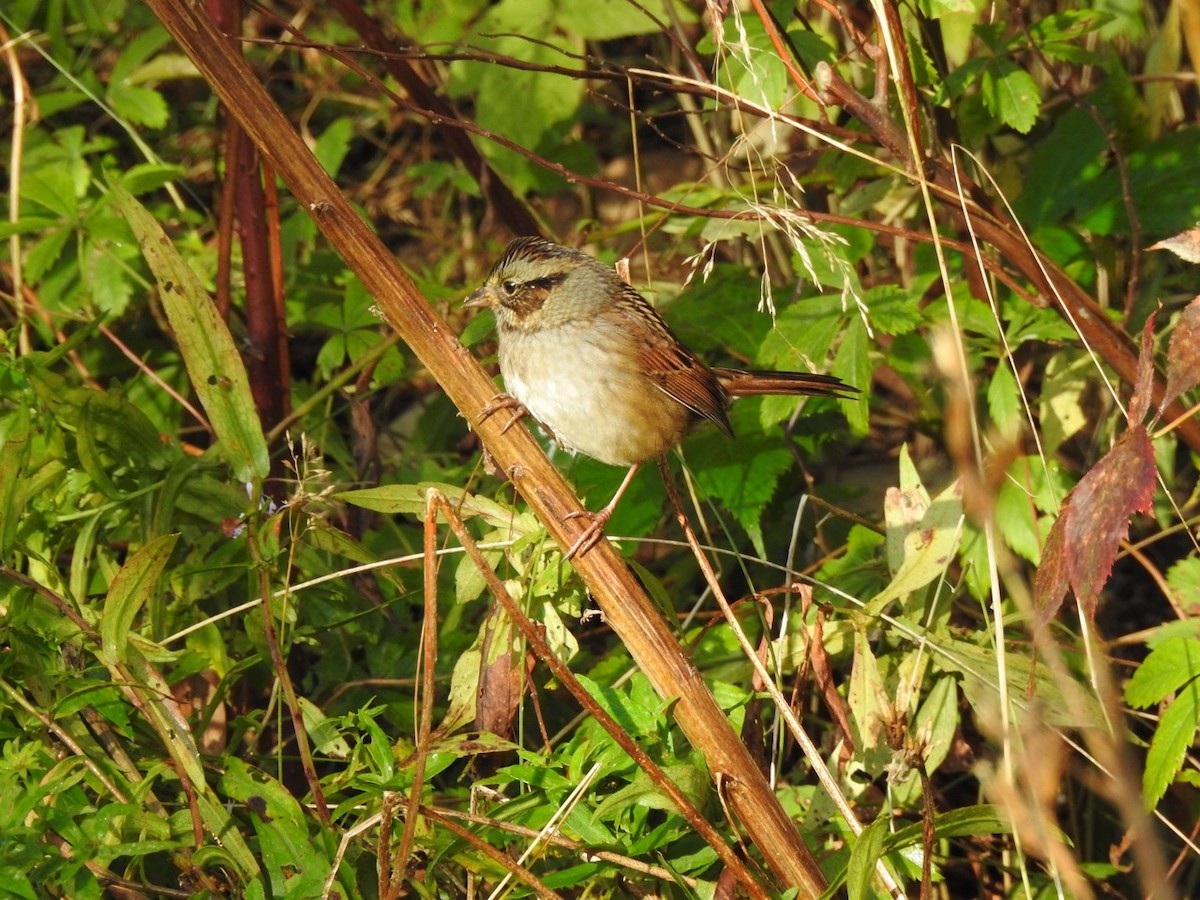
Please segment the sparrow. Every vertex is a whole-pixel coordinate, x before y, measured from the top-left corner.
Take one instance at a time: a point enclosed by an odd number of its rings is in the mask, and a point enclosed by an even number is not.
[[[611,502],[597,513],[587,513],[592,523],[566,553],[568,559],[590,549],[601,538],[605,526],[641,463],[664,458],[698,423],[711,422],[732,439],[728,410],[732,398],[755,395],[810,395],[846,398],[859,392],[832,375],[796,372],[770,372],[708,366],[681,342],[652,305],[609,266],[587,254],[532,235],[513,240],[479,287],[464,303],[469,308],[491,308],[496,318],[500,370],[506,389],[479,414],[483,419],[506,407],[515,411],[505,430],[527,413],[535,418],[561,447],[615,466],[630,467]]]

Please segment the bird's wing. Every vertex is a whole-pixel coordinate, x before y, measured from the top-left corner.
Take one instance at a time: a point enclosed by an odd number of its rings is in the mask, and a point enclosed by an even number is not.
[[[660,390],[701,417],[711,420],[727,434],[733,436],[727,413],[728,396],[713,372],[682,344],[652,305],[633,288],[626,286],[616,306],[621,318],[628,323],[629,332],[637,336],[637,365]]]

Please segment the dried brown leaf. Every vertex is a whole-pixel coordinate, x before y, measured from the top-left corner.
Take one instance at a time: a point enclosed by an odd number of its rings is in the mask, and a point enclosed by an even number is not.
[[[1170,250],[1183,259],[1195,263],[1200,263],[1200,225],[1157,243],[1147,249],[1152,250]]]
[[[1130,517],[1136,512],[1149,512],[1155,488],[1156,471],[1152,444],[1144,427],[1137,425],[1123,434],[1111,451],[1094,466],[1071,492],[1064,510],[1066,521],[1063,537],[1068,578],[1078,601],[1090,616],[1094,615],[1099,594],[1111,571],[1121,541],[1128,532]]]
[[[1143,330],[1141,349],[1139,356],[1135,384],[1129,407],[1129,421],[1131,425],[1141,423],[1149,410],[1152,397],[1155,370],[1153,348],[1153,328],[1157,315],[1156,311],[1148,317]]]
[[[1041,554],[1041,562],[1036,571],[1034,587],[1035,625],[1040,628],[1055,617],[1064,599],[1069,586],[1067,568],[1064,536],[1070,511],[1071,496],[1068,495],[1057,519],[1051,528]]]
[[[1200,383],[1200,296],[1196,296],[1182,312],[1172,332],[1167,353],[1167,383],[1160,410],[1173,401],[1182,393]]]

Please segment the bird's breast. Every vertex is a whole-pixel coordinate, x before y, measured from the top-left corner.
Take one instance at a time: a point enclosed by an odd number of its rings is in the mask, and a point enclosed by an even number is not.
[[[624,346],[621,337],[582,323],[530,333],[513,331],[500,337],[500,365],[507,392],[523,404],[535,418],[547,427],[560,445],[609,464],[628,466],[662,456],[682,439],[691,424],[692,413],[661,390],[637,365],[632,348]]]

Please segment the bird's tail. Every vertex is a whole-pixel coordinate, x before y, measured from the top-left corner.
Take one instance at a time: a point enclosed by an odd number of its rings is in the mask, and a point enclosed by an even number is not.
[[[860,393],[858,389],[845,383],[836,377],[822,374],[794,372],[755,371],[725,368],[714,368],[714,373],[727,393],[732,397],[763,395],[806,395],[848,398]]]

